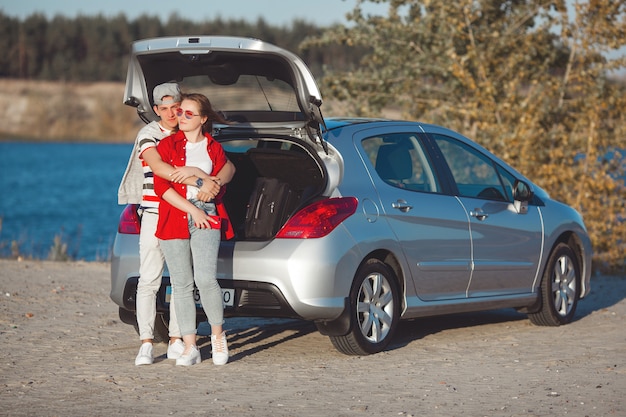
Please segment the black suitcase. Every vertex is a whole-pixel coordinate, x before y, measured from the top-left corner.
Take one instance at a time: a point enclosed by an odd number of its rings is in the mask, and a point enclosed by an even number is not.
[[[259,177],[256,181],[255,186],[251,195],[247,206],[245,224],[245,237],[253,239],[268,239],[274,236],[290,215],[296,202],[296,194],[286,182],[273,178]]]

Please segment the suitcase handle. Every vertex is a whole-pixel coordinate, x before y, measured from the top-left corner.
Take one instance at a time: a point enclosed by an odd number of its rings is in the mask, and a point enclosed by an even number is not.
[[[259,198],[259,200],[255,208],[254,219],[258,219],[259,217],[259,212],[262,205],[262,202],[265,196],[266,195],[262,194],[261,195]]]

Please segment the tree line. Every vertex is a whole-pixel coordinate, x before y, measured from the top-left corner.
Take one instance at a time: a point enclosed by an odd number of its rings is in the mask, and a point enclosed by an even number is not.
[[[123,13],[114,17],[96,16],[81,16],[69,18],[58,15],[50,19],[37,12],[23,19],[14,18],[0,12],[0,77],[41,80],[88,82],[99,81],[124,81],[130,44],[136,40],[155,37],[197,34],[250,37],[258,38],[297,53],[301,52],[301,56],[316,74],[320,74],[324,66],[331,62],[335,67],[348,69],[357,62],[360,51],[337,45],[327,48],[310,48],[306,51],[300,51],[299,44],[308,37],[321,35],[324,29],[301,20],[295,20],[289,27],[269,25],[262,17],[255,22],[240,20],[226,20],[218,18],[201,22],[194,22],[174,14],[164,23],[157,17],[146,14],[134,19],[128,19]]]

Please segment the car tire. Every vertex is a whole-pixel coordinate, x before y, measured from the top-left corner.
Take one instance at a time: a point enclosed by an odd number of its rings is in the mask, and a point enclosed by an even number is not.
[[[353,355],[366,355],[380,352],[388,346],[394,334],[398,324],[400,311],[400,293],[395,274],[387,265],[376,259],[370,259],[361,266],[356,274],[350,294],[350,309],[351,321],[349,334],[341,336],[330,336],[331,341],[335,348],[344,354]]]
[[[531,322],[536,325],[547,326],[557,326],[571,322],[574,316],[580,295],[581,274],[577,259],[571,247],[564,243],[560,243],[555,247],[548,260],[541,284],[541,307],[539,311],[528,315]]]

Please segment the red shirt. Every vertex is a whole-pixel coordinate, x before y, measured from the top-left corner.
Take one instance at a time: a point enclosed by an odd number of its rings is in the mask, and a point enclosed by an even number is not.
[[[188,214],[173,206],[161,197],[170,187],[186,199],[187,185],[180,183],[175,183],[154,175],[154,191],[160,197],[159,216],[156,233],[157,238],[166,240],[171,239],[188,239],[190,236],[188,224]],[[187,140],[183,131],[179,131],[158,142],[157,149],[163,161],[175,167],[186,166],[186,148]],[[215,140],[211,135],[205,134],[207,141],[207,151],[214,165],[210,176],[215,176],[224,166],[228,160],[226,155],[220,143]],[[214,199],[217,213],[226,222],[226,230],[222,232],[224,238],[229,239],[234,236],[233,229],[221,198],[226,188],[222,187],[218,196]]]

